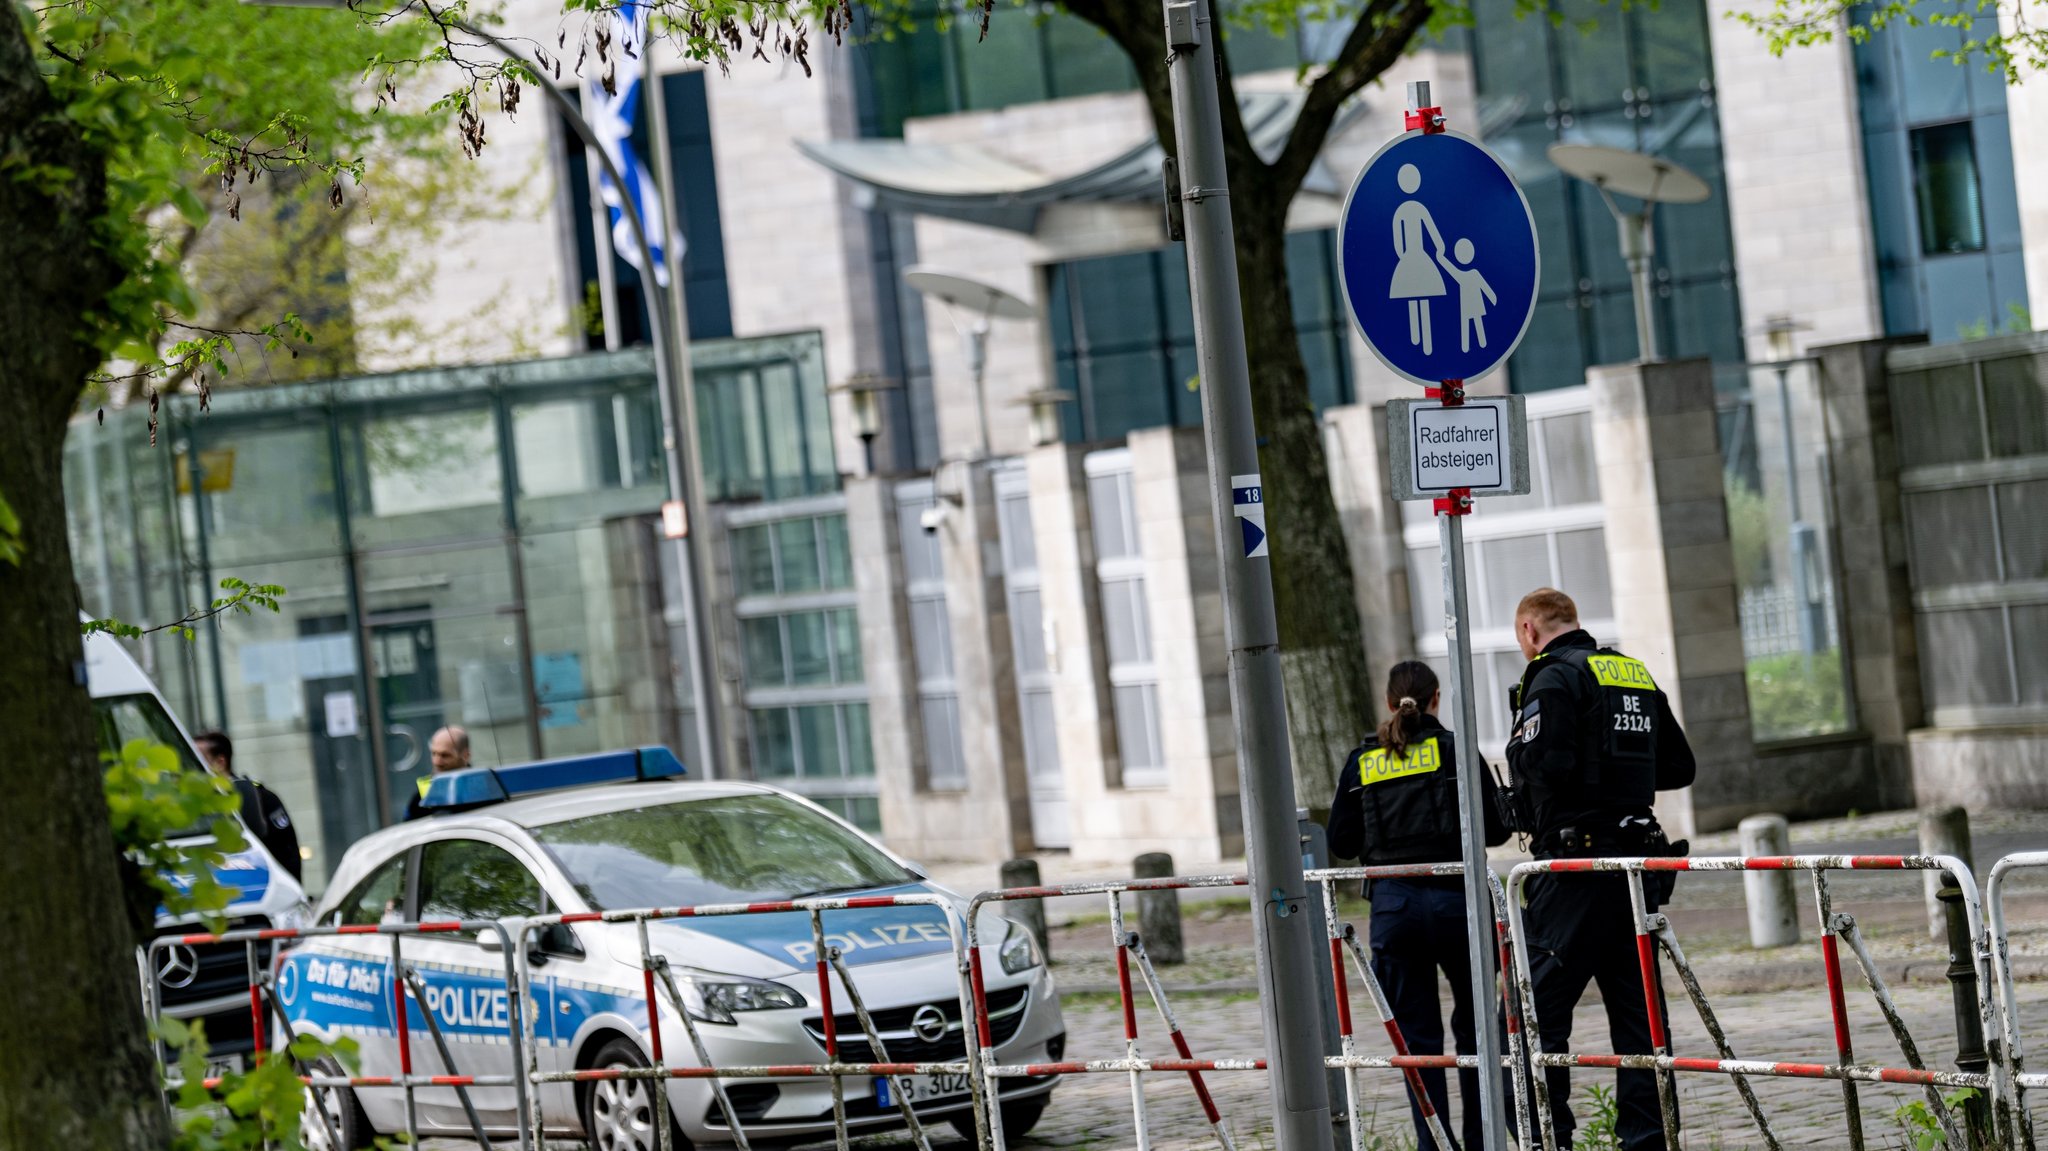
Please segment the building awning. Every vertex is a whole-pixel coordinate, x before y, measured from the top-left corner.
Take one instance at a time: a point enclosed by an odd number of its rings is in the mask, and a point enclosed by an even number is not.
[[[1076,174],[1050,175],[972,144],[930,144],[891,139],[846,139],[796,144],[805,155],[856,185],[868,207],[948,218],[1029,234],[1035,231],[1041,209],[1056,203],[1103,203],[1156,201],[1161,195],[1160,169],[1165,154],[1156,139],[1148,139],[1105,162]],[[1258,154],[1270,160],[1280,152],[1302,104],[1301,93],[1241,93],[1239,102],[1246,129]],[[1304,182],[1304,191],[1339,196],[1343,188],[1318,159]],[[1339,116],[1333,135],[1349,118],[1355,103]]]

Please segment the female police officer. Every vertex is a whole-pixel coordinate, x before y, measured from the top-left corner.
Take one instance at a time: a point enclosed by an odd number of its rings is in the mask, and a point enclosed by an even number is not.
[[[1436,674],[1424,663],[1405,660],[1389,672],[1386,703],[1391,716],[1342,765],[1327,830],[1331,855],[1371,865],[1452,862],[1461,859],[1459,791],[1453,736],[1436,718],[1440,700]],[[1470,930],[1460,876],[1368,880],[1372,966],[1411,1054],[1442,1054],[1444,1038],[1437,973],[1440,968],[1454,993],[1451,1027],[1459,1054],[1477,1052],[1467,941]],[[1477,1069],[1461,1069],[1462,1143],[1467,1150],[1483,1147]],[[1486,841],[1490,846],[1505,843],[1510,832],[1500,814],[1491,772],[1482,772]],[[1447,1084],[1442,1069],[1421,1072],[1434,1110],[1447,1115]],[[1410,1099],[1419,1151],[1438,1151],[1416,1100]]]

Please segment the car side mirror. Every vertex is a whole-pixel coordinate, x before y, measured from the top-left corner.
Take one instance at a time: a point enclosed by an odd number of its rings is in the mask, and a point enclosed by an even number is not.
[[[572,928],[568,924],[554,923],[546,927],[539,933],[537,949],[545,955],[564,958],[581,959],[585,957],[586,951]]]
[[[477,934],[475,941],[481,950],[491,953],[502,953],[504,949],[503,940],[496,931],[484,931]]]

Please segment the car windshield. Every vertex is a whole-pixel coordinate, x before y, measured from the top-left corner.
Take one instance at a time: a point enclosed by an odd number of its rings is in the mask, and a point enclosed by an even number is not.
[[[780,795],[754,794],[673,803],[580,818],[531,828],[532,833],[552,852],[584,899],[597,910],[774,900],[883,887],[914,881],[916,877],[858,834],[802,804]]]

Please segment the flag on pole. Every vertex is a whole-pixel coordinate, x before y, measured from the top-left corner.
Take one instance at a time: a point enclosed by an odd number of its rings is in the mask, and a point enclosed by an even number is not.
[[[583,77],[585,113],[604,151],[625,182],[657,266],[651,272],[658,285],[668,285],[664,213],[654,183],[633,148],[631,137],[641,105],[643,61],[647,49],[648,6],[629,1],[603,19],[612,20],[612,46],[604,66],[614,72],[613,92],[607,93],[599,73]],[[642,266],[641,253],[623,209],[620,190],[607,175],[600,173],[600,195],[609,212],[613,242],[619,257],[646,277],[650,272]]]

